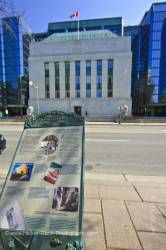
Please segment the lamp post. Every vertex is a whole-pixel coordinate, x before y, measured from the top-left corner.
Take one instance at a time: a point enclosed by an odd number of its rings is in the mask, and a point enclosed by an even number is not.
[[[29,85],[34,87],[36,89],[36,93],[37,105],[37,114],[39,115],[40,110],[39,109],[39,88],[38,83],[33,83],[35,82],[31,81],[30,80]]]

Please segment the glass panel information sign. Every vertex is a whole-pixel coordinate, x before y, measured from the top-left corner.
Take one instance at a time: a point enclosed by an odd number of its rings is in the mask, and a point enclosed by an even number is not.
[[[81,171],[82,165],[82,152],[83,126],[69,126],[67,127],[33,128],[25,129],[18,147],[2,194],[0,206],[0,227],[1,229],[18,231],[19,230],[37,232],[49,232],[53,233],[72,232],[77,234],[79,232],[80,200]]]

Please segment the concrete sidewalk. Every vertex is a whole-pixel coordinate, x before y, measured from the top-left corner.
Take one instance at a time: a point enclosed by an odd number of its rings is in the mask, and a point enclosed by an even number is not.
[[[134,250],[138,249],[151,250],[166,250],[166,177],[139,176],[107,175],[93,175],[87,174],[86,177],[85,202],[84,216],[85,220],[85,235],[87,247],[87,250]]]
[[[121,175],[97,174],[86,174],[85,179],[85,196],[84,219],[84,228],[87,250],[144,250],[166,250],[166,177],[144,176]],[[5,176],[4,172],[0,179],[1,185]]]

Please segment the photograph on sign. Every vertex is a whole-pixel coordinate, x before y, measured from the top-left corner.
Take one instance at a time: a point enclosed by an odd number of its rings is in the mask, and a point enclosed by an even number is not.
[[[18,201],[16,200],[12,200],[9,205],[4,208],[0,213],[0,222],[1,228],[9,229],[14,230],[24,230],[25,228],[24,219],[23,217],[21,208]]]
[[[54,192],[54,196],[52,205],[52,209],[54,209],[58,211],[73,212],[77,212],[78,210],[79,191],[79,189],[75,187],[57,187],[59,188],[55,188]]]
[[[50,166],[49,167],[45,176],[44,175],[44,180],[49,183],[54,185],[57,181],[58,178],[60,174],[60,171],[62,167],[61,165],[56,163],[57,162],[51,162]]]
[[[12,174],[10,180],[13,181],[30,181],[33,167],[33,163],[15,163],[14,168],[13,166]]]
[[[56,150],[58,146],[58,140],[57,136],[53,135],[49,135],[47,136],[42,140],[41,145],[42,153],[43,151],[44,155],[49,155],[53,154]]]

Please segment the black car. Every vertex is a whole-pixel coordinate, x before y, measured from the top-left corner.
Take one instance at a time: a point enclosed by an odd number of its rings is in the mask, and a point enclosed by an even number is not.
[[[6,147],[6,140],[3,135],[0,134],[0,155],[2,152]]]

